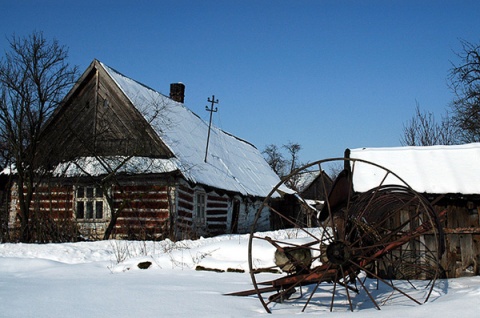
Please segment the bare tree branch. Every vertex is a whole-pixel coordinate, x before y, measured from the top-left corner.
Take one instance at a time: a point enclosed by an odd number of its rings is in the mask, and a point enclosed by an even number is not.
[[[457,127],[460,140],[463,142],[480,142],[480,45],[475,45],[461,39],[462,51],[456,54],[461,61],[460,65],[452,63],[452,68],[449,75],[450,87],[454,93],[455,97],[451,105],[453,116],[453,124]]]
[[[35,165],[38,142],[43,124],[60,102],[65,93],[74,82],[77,76],[77,67],[71,68],[67,62],[68,50],[55,40],[51,42],[47,41],[41,32],[35,32],[24,38],[14,36],[9,40],[10,50],[0,62],[0,135],[8,150],[9,161],[16,166],[17,180],[20,211],[19,218],[21,222],[21,240],[26,242],[30,240],[29,225],[29,212],[35,184],[39,181],[40,177]]]

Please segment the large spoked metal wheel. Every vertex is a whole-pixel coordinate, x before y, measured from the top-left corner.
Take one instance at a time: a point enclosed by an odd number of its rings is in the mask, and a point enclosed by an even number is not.
[[[373,307],[379,309],[382,305],[394,302],[410,302],[421,304],[428,300],[434,288],[436,280],[443,275],[439,260],[443,251],[443,234],[438,217],[427,200],[409,187],[401,178],[391,171],[373,163],[356,159],[335,158],[318,161],[295,171],[274,188],[257,213],[249,242],[249,265],[252,282],[258,298],[267,312],[285,307],[298,306],[300,310],[331,310],[338,308],[350,310]],[[287,212],[276,197],[285,185],[292,185],[305,175],[315,170],[322,171],[332,164],[346,166],[330,187],[325,182],[322,187],[323,203],[319,205],[296,194],[284,194],[296,203],[295,213]],[[282,238],[257,231],[268,213],[287,228]],[[368,178],[374,182],[368,189],[354,188],[360,178]],[[266,253],[271,256],[271,263],[260,263]],[[265,274],[274,272],[281,274]]]

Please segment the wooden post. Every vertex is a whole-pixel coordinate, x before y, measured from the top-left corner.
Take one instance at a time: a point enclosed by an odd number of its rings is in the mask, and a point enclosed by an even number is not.
[[[208,132],[206,148],[204,162],[206,163],[207,161],[208,151],[210,135],[212,120],[212,118],[213,112],[217,112],[218,111],[217,107],[214,107],[214,104],[218,104],[219,103],[218,98],[216,101],[214,95],[212,95],[212,99],[208,98],[207,101],[211,103],[210,109],[207,105],[205,110],[210,112],[210,116]]]

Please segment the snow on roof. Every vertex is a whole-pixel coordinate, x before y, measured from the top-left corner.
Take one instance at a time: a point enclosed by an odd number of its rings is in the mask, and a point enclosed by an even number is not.
[[[312,183],[320,174],[320,170],[316,170],[314,171],[310,171],[302,172],[299,176],[298,180],[296,182],[296,189],[300,192],[302,192],[308,188]]]
[[[176,102],[152,89],[129,78],[102,63],[100,63],[137,109],[152,126],[158,135],[169,148],[178,160],[173,160],[186,179],[192,182],[253,196],[267,196],[273,188],[280,180],[264,159],[259,150],[249,143],[212,126],[207,161],[204,163],[206,143],[208,131],[208,124],[181,103]]]
[[[449,193],[480,194],[480,143],[472,143],[462,145],[446,146],[404,147],[380,148],[360,148],[350,150],[350,158],[360,159],[372,162],[390,170],[401,178],[417,192],[424,193],[444,194]],[[356,163],[353,182],[355,190],[362,192],[379,185],[385,174],[378,169],[368,164]],[[389,174],[384,184],[401,184],[400,180]]]
[[[174,160],[166,159],[139,157],[110,156],[112,157],[102,157],[101,159],[94,157],[86,157],[78,158],[77,160],[58,164],[53,171],[53,176],[60,176],[71,177],[81,175],[99,175],[111,173],[111,167],[119,168],[118,169],[117,173],[136,174],[144,173],[147,171],[150,173],[163,173],[172,172],[177,170]]]

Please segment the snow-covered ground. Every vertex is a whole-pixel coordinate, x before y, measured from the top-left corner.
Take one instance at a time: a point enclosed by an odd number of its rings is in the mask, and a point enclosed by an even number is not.
[[[248,270],[248,235],[227,235],[192,241],[133,242],[119,241],[107,241],[40,245],[32,244],[0,244],[0,317],[220,317],[269,317],[256,296],[241,297],[225,296],[226,293],[251,289],[252,284]],[[436,317],[478,317],[480,310],[480,276],[439,281],[428,303],[419,305],[392,300],[379,311],[367,302],[356,307],[353,314],[345,307],[340,306],[329,312],[328,306],[310,306],[302,316],[353,317]],[[272,309],[273,316],[290,316],[300,313],[301,307],[292,303],[276,304]],[[266,249],[258,249],[255,260],[267,266],[272,262],[273,251]],[[285,231],[267,233],[270,237],[289,236]],[[147,261],[153,263],[147,270],[139,269],[137,265]],[[224,271],[220,272],[195,270],[197,266]],[[266,279],[275,274],[264,274]]]

